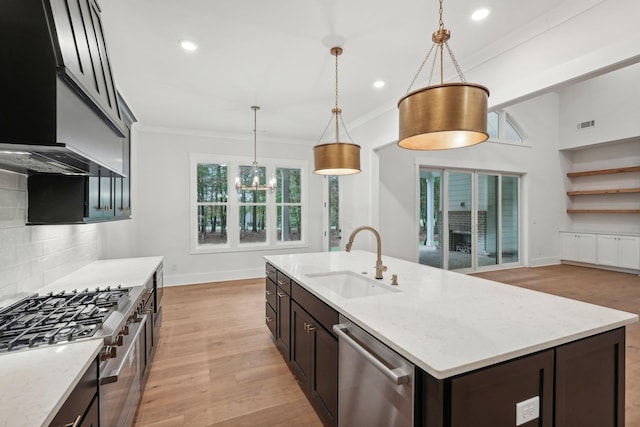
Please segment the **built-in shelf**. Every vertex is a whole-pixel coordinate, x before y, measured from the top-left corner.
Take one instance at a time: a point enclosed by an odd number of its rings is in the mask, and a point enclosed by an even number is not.
[[[636,193],[640,193],[640,188],[625,188],[621,189],[612,189],[594,190],[572,191],[568,191],[566,195],[573,196],[587,195],[610,194]]]
[[[633,172],[640,172],[640,166],[635,166],[631,167],[625,167],[609,169],[597,170],[586,171],[580,172],[573,172],[567,173],[567,177],[572,177],[591,176],[600,175],[613,174]]]
[[[632,187],[628,184],[634,185],[637,181],[634,179],[626,185],[622,185],[623,188],[575,190],[567,191],[567,196],[607,195],[624,194],[640,193],[640,187]],[[640,166],[631,166],[629,167],[622,167],[616,168],[567,173],[568,178],[586,177],[604,175],[629,173],[636,172],[640,172]],[[640,214],[640,209],[594,209],[586,208],[568,209],[565,211],[570,214]],[[621,201],[620,197],[615,200]]]
[[[597,213],[604,214],[640,214],[640,209],[567,209],[567,213],[572,214],[578,213],[582,213],[597,214]]]

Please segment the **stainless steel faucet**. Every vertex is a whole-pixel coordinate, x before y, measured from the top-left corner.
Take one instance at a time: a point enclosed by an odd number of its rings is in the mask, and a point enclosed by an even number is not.
[[[376,272],[375,279],[382,279],[383,277],[382,273],[387,270],[387,266],[383,265],[381,258],[381,239],[380,235],[377,230],[372,227],[368,226],[360,226],[353,230],[349,238],[349,240],[346,246],[346,251],[350,252],[355,237],[360,231],[364,230],[368,230],[372,232],[375,236],[377,241],[377,259],[375,268]]]

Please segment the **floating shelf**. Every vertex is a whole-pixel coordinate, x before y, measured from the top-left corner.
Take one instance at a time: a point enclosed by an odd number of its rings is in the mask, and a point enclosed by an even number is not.
[[[640,172],[640,166],[635,166],[631,167],[625,167],[609,169],[597,170],[588,171],[580,172],[573,172],[567,173],[567,177],[572,177],[591,176],[600,175],[613,174],[633,172]]]
[[[640,193],[640,188],[625,188],[623,189],[613,189],[593,190],[571,191],[567,191],[567,195],[572,196],[587,195],[610,194],[615,194],[636,193]]]
[[[567,213],[572,214],[577,213],[600,214],[640,214],[640,209],[567,209]]]

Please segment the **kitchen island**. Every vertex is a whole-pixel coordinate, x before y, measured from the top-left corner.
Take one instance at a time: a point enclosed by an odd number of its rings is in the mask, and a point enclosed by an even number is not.
[[[373,279],[376,256],[370,252],[356,251],[270,256],[265,260],[294,283],[386,345],[416,366],[416,406],[414,410],[416,425],[438,426],[487,425],[503,425],[495,420],[509,419],[508,425],[515,425],[516,402],[538,395],[541,425],[566,425],[577,404],[589,407],[590,419],[599,410],[612,421],[604,425],[624,426],[624,326],[639,320],[637,315],[391,258],[382,257],[388,269],[384,279],[371,286],[387,289],[369,296],[354,296],[326,282],[331,275],[349,276],[354,274]],[[482,424],[477,416],[492,416],[486,405],[498,404],[506,395],[515,397],[498,409],[492,424]],[[397,275],[398,286],[389,285],[393,274]],[[527,389],[520,392],[519,385]]]

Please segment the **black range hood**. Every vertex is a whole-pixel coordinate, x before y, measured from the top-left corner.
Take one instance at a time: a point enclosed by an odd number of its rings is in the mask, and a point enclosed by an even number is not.
[[[0,69],[0,168],[28,174],[39,173],[98,176],[126,176],[123,161],[127,129],[123,123],[103,34],[98,5],[95,0],[0,0],[0,55],[3,59],[3,65]]]

